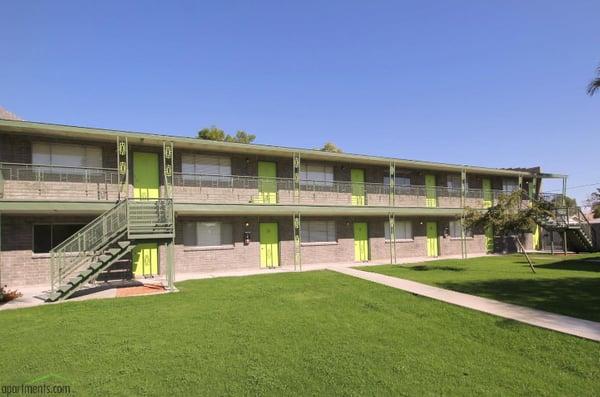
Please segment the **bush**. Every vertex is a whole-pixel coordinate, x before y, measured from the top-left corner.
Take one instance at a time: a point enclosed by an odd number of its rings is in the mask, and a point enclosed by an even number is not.
[[[0,285],[0,302],[8,302],[22,296],[22,293],[21,293],[16,290],[8,290],[6,287],[8,286],[1,287]]]

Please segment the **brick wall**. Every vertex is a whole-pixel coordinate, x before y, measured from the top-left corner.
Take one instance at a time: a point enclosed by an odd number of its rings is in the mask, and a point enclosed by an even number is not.
[[[88,223],[94,217],[84,216],[13,216],[3,215],[1,225],[2,250],[0,254],[0,283],[4,285],[15,286],[46,284],[50,283],[50,259],[48,254],[33,254],[33,225],[47,223]]]

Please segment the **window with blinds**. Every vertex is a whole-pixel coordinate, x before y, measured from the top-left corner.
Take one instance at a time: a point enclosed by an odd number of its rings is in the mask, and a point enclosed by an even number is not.
[[[460,238],[462,237],[461,230],[461,225],[460,221],[450,221],[449,224],[449,234],[451,238]],[[473,235],[472,231],[468,229],[465,229],[465,237],[472,237]]]
[[[336,242],[336,228],[335,221],[318,221],[302,221],[301,230],[301,236],[302,242],[314,243],[321,242]]]
[[[403,221],[395,220],[395,240],[413,240],[412,225],[412,221]],[[384,225],[384,235],[386,240],[390,241],[390,230],[389,225],[391,224],[387,220]]]
[[[233,227],[231,223],[221,222],[186,222],[184,225],[184,232],[183,234],[184,246],[197,247],[201,247],[224,246],[233,245]]]
[[[300,177],[302,182],[309,184],[314,181],[320,184],[330,185],[333,184],[334,176],[333,166],[325,165],[321,164],[307,163],[301,163]]]
[[[518,189],[518,181],[515,179],[503,179],[503,191],[509,193],[514,191]]]
[[[195,154],[189,154],[187,153],[182,155],[182,173],[187,174],[196,174],[220,176],[231,176],[231,159],[227,157]]]
[[[102,168],[102,151],[101,147],[83,145],[65,144],[38,142],[32,143],[32,163],[38,165],[70,167],[75,167],[80,168],[84,167],[91,168]]]
[[[409,177],[405,177],[397,176],[395,178],[395,186],[398,187],[404,187],[409,186],[411,185],[411,181]],[[390,181],[390,177],[388,176],[384,176],[383,180],[383,184],[389,186]]]

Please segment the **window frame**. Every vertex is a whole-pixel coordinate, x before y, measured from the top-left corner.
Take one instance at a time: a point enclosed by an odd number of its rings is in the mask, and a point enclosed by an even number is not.
[[[460,220],[451,220],[448,224],[448,236],[452,239],[462,239],[461,227]],[[470,239],[474,238],[472,230],[465,228],[465,239]],[[458,232],[458,236],[454,236],[453,233],[453,229],[458,229],[457,230]],[[453,224],[457,225],[453,228]]]
[[[55,142],[35,141],[31,143],[31,160],[33,165],[44,167],[51,167],[67,169],[71,169],[75,172],[86,168],[89,169],[103,169],[103,146],[82,144]],[[54,163],[53,158],[53,146],[55,149],[59,147],[75,149],[76,148],[83,151],[81,158],[81,164],[77,165],[69,165]],[[35,148],[39,148],[41,146],[45,146],[48,150],[48,162],[35,160],[35,156],[46,155]],[[95,160],[97,160],[92,164],[91,160],[93,157],[91,152],[97,152],[98,156]]]
[[[303,186],[310,186],[312,182],[319,186],[333,186],[335,179],[335,173],[334,166],[329,164],[314,162],[305,162],[300,164],[300,184]],[[308,177],[310,173],[317,173],[317,171],[310,171],[309,168],[313,168],[318,167],[322,168],[322,173],[323,177],[322,179],[316,178],[318,179],[313,178],[309,179]],[[330,174],[330,178],[326,177]]]
[[[214,221],[185,221],[183,224],[183,245],[185,250],[194,250],[227,249],[235,247],[234,228],[234,222]],[[200,224],[210,224],[213,223],[219,224],[219,244],[215,245],[200,245],[198,238],[198,229]],[[193,225],[194,235],[194,244],[190,245],[186,240],[186,235],[190,230],[186,230],[190,225]],[[230,242],[224,241],[223,238],[223,233],[222,225],[229,225],[230,231]]]
[[[413,222],[412,220],[395,220],[395,235],[396,233],[395,242],[410,242],[414,241],[414,237]],[[399,237],[397,232],[401,229],[398,224],[408,224],[410,227],[410,237]],[[384,242],[391,242],[391,236],[389,228],[389,219],[384,222]],[[406,233],[406,227],[402,228]]]
[[[79,231],[88,224],[84,222],[34,222],[31,227],[31,250],[32,254],[37,255],[41,255],[48,254],[54,248],[62,243],[62,241],[55,246],[53,246],[53,242],[54,226],[57,225],[77,225],[81,227],[77,230]],[[37,226],[50,226],[50,250],[46,252],[35,252],[36,241],[35,236],[36,238],[35,227]],[[77,231],[74,233],[73,234],[77,233]]]
[[[219,177],[232,177],[232,157],[216,155],[187,152],[183,152],[181,158],[181,166],[182,174],[187,175],[203,175]],[[217,173],[206,173],[198,172],[198,166],[210,166],[209,162],[203,163],[199,161],[203,158],[217,160]],[[186,165],[193,165],[193,172],[189,172],[185,171]],[[186,162],[186,158],[191,156],[194,163]],[[226,172],[222,172],[222,168],[228,171]]]
[[[334,220],[301,220],[301,245],[329,245],[338,244],[337,231],[337,222]],[[325,223],[326,227],[325,233],[327,234],[326,240],[310,240],[310,224],[314,224],[319,222]],[[308,234],[308,239],[305,238],[307,232]]]
[[[395,176],[395,187],[397,188],[410,187],[412,183],[411,178],[408,176]],[[390,182],[390,176],[384,176],[383,179],[383,183],[385,186],[389,186]],[[409,182],[407,183],[400,183],[398,182],[402,180]]]

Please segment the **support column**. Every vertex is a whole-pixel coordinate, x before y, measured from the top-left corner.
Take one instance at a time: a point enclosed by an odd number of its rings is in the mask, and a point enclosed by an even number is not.
[[[163,169],[164,185],[163,198],[173,200],[173,142],[169,142],[163,141]],[[175,218],[174,206],[171,202],[171,216],[173,231],[173,237],[167,241],[167,289],[170,291],[175,291],[176,289],[174,285],[175,275]]]
[[[520,197],[519,205],[519,209],[521,209],[522,205],[523,197],[523,179],[522,175],[519,175],[518,180],[518,186]]]
[[[128,198],[129,190],[128,152],[128,142],[127,137],[118,136],[117,139],[117,153],[118,175],[118,180],[119,188],[118,199],[123,200]]]
[[[300,172],[301,174],[301,160],[300,153],[294,151],[293,158],[293,169],[294,199],[294,203],[298,204],[300,203],[301,183]]]
[[[389,234],[390,238],[389,242],[390,246],[390,264],[394,264],[397,263],[396,248],[395,225],[395,214],[393,213],[389,213],[389,218],[388,216],[389,222]]]
[[[389,172],[389,206],[394,208],[395,204],[395,163],[391,162],[390,161]]]
[[[174,238],[168,240],[166,246],[167,250],[166,254],[167,260],[167,289],[172,292],[177,290],[174,285],[175,279],[175,274],[174,263],[175,259]]]
[[[164,185],[164,198],[173,199],[173,143],[163,141],[163,163]]]
[[[302,272],[301,248],[301,217],[300,213],[295,213],[293,216],[294,241],[294,272],[298,269]]]
[[[461,229],[461,257],[466,260],[467,257],[467,249],[464,219],[466,200],[467,178],[465,168],[461,172],[461,217],[460,221]]]
[[[567,185],[567,178],[565,175],[562,179],[562,203],[563,207],[566,207],[566,203]]]

